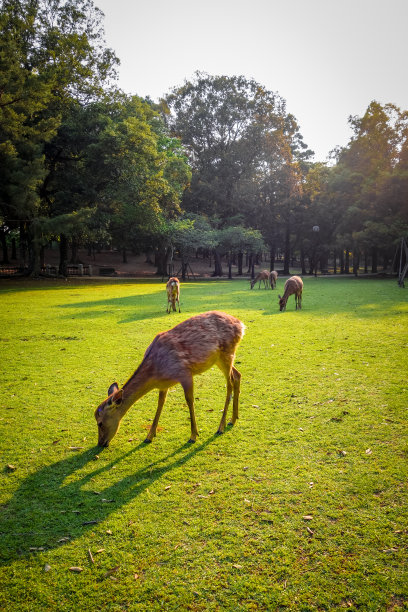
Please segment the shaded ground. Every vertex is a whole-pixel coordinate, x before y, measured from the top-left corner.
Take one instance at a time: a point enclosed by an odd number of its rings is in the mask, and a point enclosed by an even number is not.
[[[79,251],[79,261],[85,265],[92,265],[93,275],[100,275],[100,268],[113,268],[115,271],[115,276],[124,277],[147,277],[158,278],[155,265],[146,260],[146,254],[136,255],[128,254],[126,263],[123,262],[122,253],[115,251],[103,251],[90,256],[86,250]],[[207,278],[211,277],[214,269],[213,260],[211,260],[211,267],[209,258],[192,258],[189,263],[188,275],[196,277]],[[45,263],[54,266],[58,266],[59,260],[59,250],[46,250],[45,259]],[[174,259],[174,275],[181,276],[181,260]],[[255,268],[255,272],[264,269],[269,269],[269,262],[265,261]],[[223,269],[224,277],[228,276],[228,265],[223,261]],[[243,265],[243,277],[250,276],[247,273],[247,266]],[[237,266],[232,266],[232,275],[237,277]],[[277,266],[279,270],[279,262]]]

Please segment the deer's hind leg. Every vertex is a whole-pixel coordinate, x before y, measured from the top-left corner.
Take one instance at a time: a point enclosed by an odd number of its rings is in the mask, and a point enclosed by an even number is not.
[[[232,418],[229,424],[233,426],[238,418],[239,397],[240,393],[240,387],[241,373],[234,367],[232,367],[231,373],[233,380],[233,411]]]
[[[195,417],[194,402],[194,389],[193,378],[186,381],[181,381],[182,386],[184,391],[186,401],[188,405],[190,414],[191,430],[191,436],[188,442],[191,443],[195,443],[198,435],[198,430],[196,421]]]
[[[232,396],[234,396],[233,403],[233,415],[230,425],[234,424],[238,417],[238,407],[240,383],[240,373],[232,365],[234,354],[226,355],[225,354],[220,356],[220,358],[217,364],[218,366],[224,374],[227,382],[227,393],[222,416],[220,424],[216,434],[221,434],[225,431],[227,412]]]

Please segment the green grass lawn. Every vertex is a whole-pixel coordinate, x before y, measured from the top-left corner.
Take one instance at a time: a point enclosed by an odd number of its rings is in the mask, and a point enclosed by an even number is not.
[[[188,282],[181,285],[181,313],[167,314],[163,282],[87,281],[3,281],[0,285],[1,436],[0,493],[0,609],[5,611],[238,610],[408,610],[407,533],[408,290],[399,288],[395,280],[305,278],[302,310],[296,312],[292,296],[284,313],[278,311],[278,292],[282,293],[283,280],[278,278],[278,291],[250,289],[247,281]],[[157,392],[149,393],[131,408],[108,449],[97,448],[97,430],[93,413],[114,380],[122,385],[133,373],[154,336],[190,316],[216,308],[239,317],[248,328],[235,358],[242,375],[239,421],[222,436],[215,436],[225,397],[225,379],[216,367],[195,379],[196,414],[200,435],[196,445],[188,445],[190,430],[188,411],[180,385],[170,391],[153,444],[142,444],[156,410]]]

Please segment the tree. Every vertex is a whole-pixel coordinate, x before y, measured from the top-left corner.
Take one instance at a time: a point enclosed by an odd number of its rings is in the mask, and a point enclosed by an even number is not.
[[[183,199],[183,207],[189,211],[219,217],[222,223],[228,224],[230,217],[243,212],[246,205],[246,198],[260,149],[260,141],[266,129],[276,129],[282,121],[284,104],[278,95],[266,91],[253,80],[248,80],[243,77],[211,76],[197,72],[195,82],[186,82],[184,86],[173,90],[162,103],[167,112],[166,119],[173,133],[180,137],[188,152],[193,174],[191,185]]]
[[[195,80],[173,90],[162,104],[169,126],[181,139],[188,151],[193,172],[191,186],[184,194],[183,207],[188,211],[205,214],[210,218],[218,218],[220,230],[231,225],[234,218],[239,217],[238,224],[262,230],[272,252],[276,247],[275,240],[283,235],[288,250],[292,210],[297,204],[305,162],[311,153],[303,142],[295,118],[285,113],[285,102],[276,94],[268,91],[254,81],[239,77],[211,76],[197,72]],[[222,274],[220,249],[215,249],[216,275]],[[280,228],[275,227],[278,220]]]
[[[337,165],[333,168],[331,181],[333,197],[340,204],[343,211],[343,217],[338,229],[346,242],[346,257],[351,247],[354,252],[354,259],[358,262],[361,252],[371,250],[372,270],[377,271],[377,254],[382,251],[385,267],[398,241],[408,230],[408,217],[406,204],[408,193],[405,165],[405,156],[407,137],[408,114],[391,104],[382,105],[374,101],[368,107],[363,117],[350,117],[349,121],[355,133],[348,146],[337,152]]]
[[[101,23],[102,13],[88,0],[3,0],[0,7],[1,44],[0,147],[1,176],[0,209],[5,225],[20,224],[22,236],[26,238],[30,256],[30,266],[33,271],[38,272],[38,224],[32,221],[41,215],[41,202],[39,188],[45,179],[47,170],[44,164],[44,146],[54,137],[66,114],[70,112],[73,100],[82,102],[97,98],[114,75],[117,61],[112,51],[104,45]]]

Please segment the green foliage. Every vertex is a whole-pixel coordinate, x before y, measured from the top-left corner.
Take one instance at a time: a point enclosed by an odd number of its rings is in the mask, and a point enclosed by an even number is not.
[[[408,184],[404,167],[404,154],[407,144],[407,113],[390,104],[383,105],[373,101],[362,118],[354,117],[350,118],[350,123],[354,130],[354,135],[349,145],[340,152],[337,165],[332,170],[332,177],[329,184],[329,194],[341,213],[341,219],[338,230],[351,234],[356,249],[374,247],[390,253],[399,239],[408,233],[408,209],[406,205]]]
[[[296,311],[290,298],[286,312],[279,313],[277,295],[284,283],[278,278],[278,291],[250,290],[246,281],[182,283],[181,314],[167,315],[163,282],[38,281],[25,284],[4,280],[1,286],[0,337],[3,371],[0,428],[1,452],[0,607],[7,611],[80,610],[102,608],[109,610],[307,610],[405,610],[408,604],[406,555],[407,537],[407,445],[406,440],[407,298],[394,281],[306,278],[302,311]],[[247,329],[237,353],[236,366],[242,373],[240,419],[222,436],[215,436],[225,397],[225,380],[216,367],[195,379],[196,412],[200,436],[195,446],[186,445],[189,434],[188,412],[180,386],[170,391],[153,444],[142,443],[155,412],[158,393],[149,393],[131,409],[108,450],[95,447],[97,435],[93,412],[114,379],[121,384],[132,374],[155,335],[192,315],[211,309],[220,309],[240,317]]]
[[[38,272],[38,252],[32,241],[38,241],[38,230],[30,225],[34,218],[36,226],[40,217],[47,214],[53,216],[75,212],[76,208],[68,209],[65,201],[70,194],[58,184],[55,188],[54,199],[60,201],[55,208],[49,198],[50,190],[45,187],[49,177],[49,168],[46,147],[54,137],[61,138],[58,129],[72,118],[72,107],[97,99],[115,75],[116,56],[104,44],[101,22],[102,14],[90,0],[40,0],[36,3],[29,0],[3,0],[0,9],[0,91],[0,216],[7,227],[26,226],[25,236],[29,241],[28,247],[31,254],[31,269]],[[67,171],[65,183],[72,178]]]
[[[218,218],[226,231],[225,238],[219,237],[219,242],[231,243],[231,238],[227,234],[234,225],[233,218],[240,216],[240,226],[259,230],[262,234],[264,242],[274,249],[279,241],[284,242],[294,223],[295,212],[299,206],[303,176],[307,168],[306,161],[312,153],[303,142],[294,115],[286,114],[285,103],[277,94],[266,90],[256,82],[242,77],[213,76],[196,72],[195,80],[173,90],[167,97],[162,106],[169,126],[181,139],[188,151],[193,171],[191,185],[182,198],[185,211],[207,215],[211,219]],[[289,265],[289,244],[287,240],[285,265]]]

